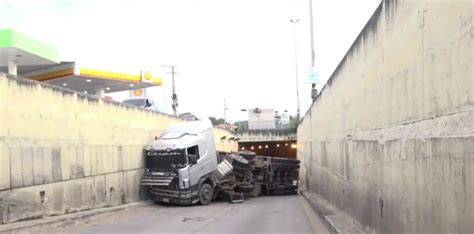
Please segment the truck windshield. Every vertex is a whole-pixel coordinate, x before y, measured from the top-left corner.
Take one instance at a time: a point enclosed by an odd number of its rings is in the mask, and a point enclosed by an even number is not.
[[[186,157],[184,149],[177,149],[175,150],[155,150],[147,151],[146,160],[146,168],[151,170],[160,171],[168,171],[177,168],[181,168],[186,166]]]

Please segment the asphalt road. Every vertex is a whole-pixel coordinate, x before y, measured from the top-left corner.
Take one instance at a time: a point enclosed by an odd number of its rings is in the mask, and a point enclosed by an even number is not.
[[[71,233],[174,233],[178,232],[187,233],[329,233],[319,218],[301,196],[284,196],[262,197],[248,199],[243,203],[234,204],[222,201],[214,202],[207,206],[196,205],[192,206],[169,206],[155,205],[136,210],[104,215],[94,218],[87,223],[83,223],[60,230],[60,232]]]

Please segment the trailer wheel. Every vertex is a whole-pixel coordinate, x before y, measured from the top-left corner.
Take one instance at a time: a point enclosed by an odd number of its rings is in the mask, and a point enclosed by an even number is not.
[[[237,186],[236,190],[237,192],[248,193],[252,193],[254,188],[253,185],[239,185],[241,186]]]
[[[239,155],[235,154],[230,154],[229,157],[232,158],[232,164],[233,166],[237,166],[243,168],[248,168],[249,166],[249,164],[247,160],[243,157]]]
[[[199,191],[199,199],[201,204],[204,205],[210,204],[212,200],[214,195],[212,186],[207,183],[203,183],[200,188]]]
[[[245,173],[248,169],[249,168],[243,168],[239,166],[235,165],[233,167],[233,171],[235,174],[239,174],[240,175]]]
[[[271,163],[272,161],[272,164],[276,163],[283,164],[300,164],[300,160],[296,159],[277,158],[272,158]]]
[[[253,152],[247,151],[240,151],[239,154],[243,157],[248,160],[254,160],[256,156],[257,155]]]

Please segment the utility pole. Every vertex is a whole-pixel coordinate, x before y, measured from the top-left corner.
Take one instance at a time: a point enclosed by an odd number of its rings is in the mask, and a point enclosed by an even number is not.
[[[311,74],[311,79],[312,81],[315,71],[315,58],[314,39],[314,32],[313,13],[313,9],[312,0],[309,0],[309,6],[310,26],[310,35],[311,55],[311,66],[310,70]],[[311,97],[313,101],[316,100],[318,92],[317,89],[316,84],[317,80],[312,83],[311,96]],[[316,78],[319,79],[319,78],[320,77]]]
[[[176,92],[175,78],[175,74],[180,74],[175,72],[175,67],[178,67],[175,65],[171,65],[173,66],[167,66],[171,68],[171,72],[170,72],[172,76],[172,103],[173,115],[176,116],[177,116],[178,98]]]
[[[300,105],[299,90],[298,71],[298,64],[297,45],[297,28],[296,26],[299,21],[299,19],[291,19],[290,22],[293,23],[294,27],[294,44],[295,52],[294,50],[295,56],[295,68],[296,86],[297,104],[297,119],[299,123],[300,117]]]
[[[226,100],[224,97],[224,126],[226,123],[226,113],[227,109],[226,104]]]

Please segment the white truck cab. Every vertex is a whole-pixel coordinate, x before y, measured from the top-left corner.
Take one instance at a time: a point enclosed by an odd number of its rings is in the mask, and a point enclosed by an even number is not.
[[[212,122],[208,121],[195,121],[178,124],[168,127],[160,138],[153,140],[150,144],[145,147],[145,175],[143,176],[141,184],[149,187],[149,191],[155,201],[161,202],[183,204],[193,204],[199,202],[202,204],[209,204],[215,196],[214,188],[216,183],[217,159]]]

